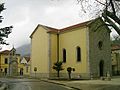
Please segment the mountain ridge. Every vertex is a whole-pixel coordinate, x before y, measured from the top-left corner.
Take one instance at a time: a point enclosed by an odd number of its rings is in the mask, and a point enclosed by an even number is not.
[[[21,45],[20,47],[16,48],[16,53],[20,54],[22,57],[25,56],[30,56],[30,50],[31,46],[28,42],[28,44]]]

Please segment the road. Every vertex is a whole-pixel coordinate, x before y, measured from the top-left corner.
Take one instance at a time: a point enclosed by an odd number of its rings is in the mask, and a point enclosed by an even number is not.
[[[0,81],[4,82],[8,84],[8,90],[74,90],[74,89],[61,85],[50,83],[39,80],[33,79],[13,79],[1,78]]]

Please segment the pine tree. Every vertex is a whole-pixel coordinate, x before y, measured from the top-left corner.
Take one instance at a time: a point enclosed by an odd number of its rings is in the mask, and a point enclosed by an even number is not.
[[[0,28],[0,44],[7,45],[9,44],[7,43],[6,42],[5,38],[8,38],[8,35],[13,31],[11,31],[13,27],[14,26],[10,26],[6,27]],[[0,4],[0,13],[1,15],[1,13],[4,9],[5,11],[4,4],[5,3]],[[3,17],[0,15],[0,23],[2,23],[2,21]]]

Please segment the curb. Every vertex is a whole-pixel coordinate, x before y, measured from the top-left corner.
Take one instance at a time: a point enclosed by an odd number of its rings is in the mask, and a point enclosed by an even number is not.
[[[83,90],[75,87],[73,87],[69,86],[58,82],[54,82],[46,80],[40,80],[42,81],[55,84],[68,87],[76,90]]]

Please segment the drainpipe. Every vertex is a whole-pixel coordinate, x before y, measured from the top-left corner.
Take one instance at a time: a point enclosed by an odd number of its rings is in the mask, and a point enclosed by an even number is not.
[[[0,56],[0,70],[1,68],[1,54]]]
[[[50,79],[51,69],[51,34],[49,32],[49,38],[48,42],[49,40],[48,47],[48,66],[49,64],[48,69],[48,74],[49,72],[48,76]]]
[[[118,58],[118,53],[116,53],[116,57],[117,67],[117,76],[119,74],[118,67],[118,60],[119,56]]]
[[[59,61],[59,34],[57,32],[57,61]]]
[[[2,68],[1,67],[2,64],[1,63],[1,54],[0,57],[0,73]]]

